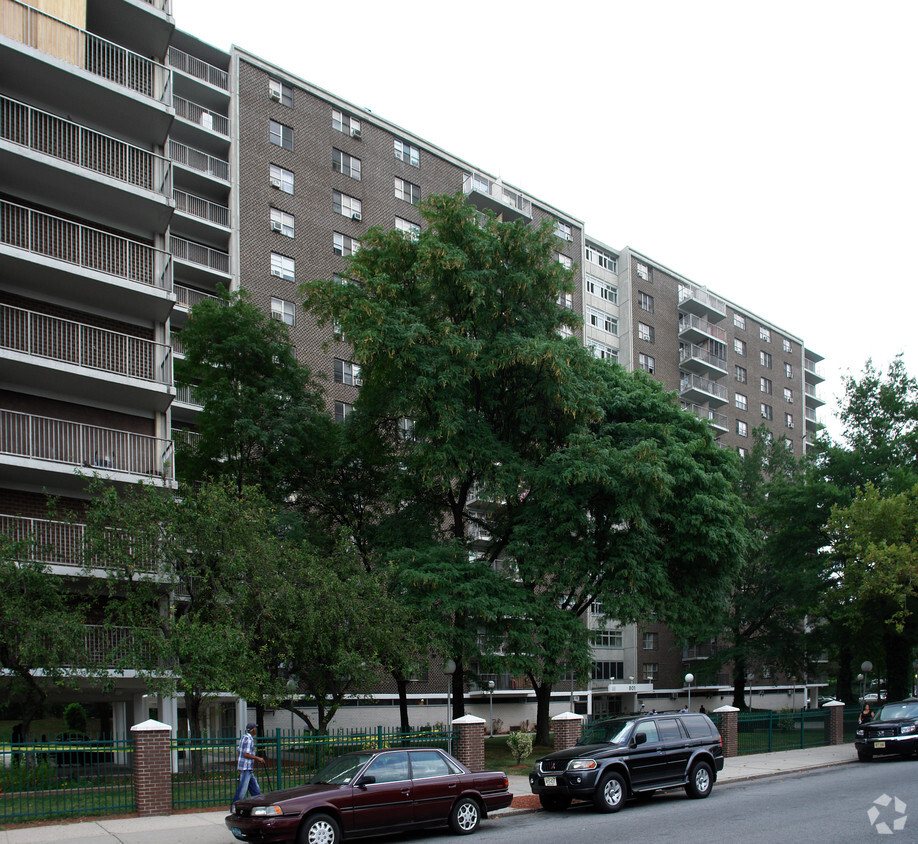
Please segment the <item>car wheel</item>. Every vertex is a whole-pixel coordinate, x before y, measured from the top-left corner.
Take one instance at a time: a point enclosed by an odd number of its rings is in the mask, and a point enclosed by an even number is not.
[[[707,762],[701,761],[696,764],[692,769],[690,773],[688,782],[685,786],[685,790],[689,797],[697,799],[701,799],[707,797],[711,792],[713,785],[713,772],[711,767]]]
[[[860,762],[870,762],[873,755],[871,751],[858,749],[857,752],[858,758]]]
[[[480,824],[480,809],[478,803],[472,798],[466,797],[460,799],[455,805],[450,815],[449,822],[451,828],[454,833],[463,835],[473,833]]]
[[[594,804],[599,811],[611,813],[618,811],[624,803],[627,792],[626,782],[620,774],[612,772],[606,775],[599,784],[593,798]]]
[[[298,839],[298,844],[341,844],[341,834],[338,822],[331,816],[324,814],[316,814],[309,817],[300,828]]]
[[[556,795],[543,793],[539,795],[540,803],[545,810],[551,812],[558,812],[565,811],[571,805],[572,797],[565,795]]]

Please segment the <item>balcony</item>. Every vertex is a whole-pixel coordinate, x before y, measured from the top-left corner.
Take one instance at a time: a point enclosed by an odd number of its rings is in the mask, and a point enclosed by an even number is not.
[[[680,397],[690,403],[707,403],[716,407],[721,406],[727,402],[727,389],[723,386],[701,376],[682,372],[680,380]]]
[[[816,386],[808,382],[804,384],[805,403],[807,407],[816,408],[823,406],[825,402],[817,393]]]
[[[532,220],[531,201],[522,194],[506,186],[498,180],[493,180],[476,173],[463,174],[463,192],[466,196],[466,200],[483,211],[488,209],[506,221],[511,221],[522,218]]]
[[[92,0],[87,9],[88,16],[87,27],[94,32],[120,44],[128,46],[146,56],[163,56],[174,29],[171,0],[143,0],[133,3],[122,0]]]
[[[185,52],[170,45],[167,56],[167,64],[173,69],[216,88],[228,94],[230,90],[229,81],[229,76],[227,72]]]
[[[103,220],[122,230],[144,235],[165,230],[172,214],[172,163],[167,159],[144,149],[4,96],[0,96],[0,163],[8,191],[29,197],[37,203],[79,216]]]
[[[682,658],[683,662],[708,659],[715,654],[717,647],[716,642],[702,642],[704,643],[687,644],[683,646],[683,651]]]
[[[222,303],[223,301],[220,297],[188,287],[183,285],[177,284],[175,290],[177,301],[175,310],[173,314],[173,322],[180,322],[182,317],[186,317],[193,306],[206,299]]]
[[[168,146],[168,154],[172,162],[210,180],[215,179],[229,186],[230,170],[228,161],[211,155],[205,152],[170,139]]]
[[[727,375],[727,364],[725,358],[715,356],[707,350],[695,344],[682,345],[679,352],[680,367],[685,370],[698,373],[714,378],[718,378]]]
[[[225,282],[227,286],[230,280],[230,262],[228,253],[191,241],[170,234],[169,241],[169,249],[174,259],[182,263],[181,277],[185,280],[195,281],[206,284],[214,284],[218,282]]]
[[[4,363],[5,383],[51,395],[76,396],[81,401],[118,405],[155,412],[165,412],[172,400],[172,349],[167,345],[0,303],[0,358]]]
[[[19,91],[26,99],[47,103],[52,109],[65,113],[78,109],[88,123],[111,127],[119,134],[160,144],[164,142],[173,119],[171,71],[163,65],[104,38],[73,26],[16,0],[0,0],[0,34],[20,48],[15,51],[8,46],[0,52],[0,78],[4,78],[5,90]]]
[[[216,203],[195,195],[176,189],[173,193],[177,214],[184,215],[185,219],[180,221],[175,217],[173,221],[173,229],[181,227],[183,232],[202,238],[214,235],[213,226],[219,227],[224,230],[224,234],[228,234],[230,225],[230,210],[227,206]]]
[[[0,200],[0,271],[7,282],[27,295],[41,295],[62,300],[104,299],[110,311],[158,321],[166,320],[172,309],[172,255],[164,250],[12,203]]]
[[[679,338],[686,341],[698,343],[711,339],[726,344],[726,331],[702,318],[690,313],[679,313]]]
[[[808,434],[813,434],[822,429],[825,426],[818,422],[816,412],[814,408],[806,407],[804,412],[805,418],[805,426]]]
[[[712,427],[719,433],[726,433],[729,429],[727,415],[713,410],[707,407],[690,403],[682,403],[683,409],[691,412],[699,418],[709,421]]]
[[[174,96],[174,104],[177,117],[189,122],[209,132],[215,133],[226,139],[230,138],[230,123],[228,117],[182,97]]]
[[[678,307],[682,311],[703,317],[710,321],[717,321],[726,317],[726,305],[725,301],[709,293],[701,287],[682,284],[679,288],[679,300]]]
[[[63,419],[44,417],[0,408],[0,483],[17,488],[45,489],[52,494],[73,494],[85,488],[86,476],[96,474],[116,483],[129,484],[145,481],[174,486],[173,444],[171,440],[120,430],[84,424]]]
[[[810,384],[818,384],[825,380],[823,367],[820,362],[822,358],[811,357],[808,351],[804,359],[804,373],[805,381]]]

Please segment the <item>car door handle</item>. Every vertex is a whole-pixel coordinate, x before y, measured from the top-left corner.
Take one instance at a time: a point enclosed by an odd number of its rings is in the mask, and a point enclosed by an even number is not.
[[[410,795],[410,788],[406,788],[401,790],[401,793],[406,796]]]

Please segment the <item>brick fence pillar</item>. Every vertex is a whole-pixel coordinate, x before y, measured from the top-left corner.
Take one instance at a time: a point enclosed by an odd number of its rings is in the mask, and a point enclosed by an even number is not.
[[[564,750],[575,745],[582,735],[582,716],[571,712],[565,712],[555,716],[551,719],[554,733],[554,751]]]
[[[133,782],[136,810],[140,816],[161,815],[168,815],[172,813],[171,736],[171,729],[169,725],[151,719],[130,728],[134,738],[133,769]]]
[[[844,726],[843,721],[844,703],[838,701],[834,701],[826,704],[823,708],[827,710],[826,725],[826,737],[829,745],[836,745],[844,743]]]
[[[738,715],[739,709],[730,705],[726,705],[713,710],[722,715],[720,730],[724,757],[734,757],[738,755]]]
[[[452,720],[452,725],[458,732],[458,740],[455,754],[457,759],[474,772],[485,770],[484,757],[484,731],[485,719],[470,715]]]

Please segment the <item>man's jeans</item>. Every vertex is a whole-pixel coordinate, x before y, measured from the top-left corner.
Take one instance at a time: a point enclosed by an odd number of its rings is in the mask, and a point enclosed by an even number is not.
[[[239,784],[235,794],[232,799],[232,803],[244,798],[249,793],[253,796],[261,795],[261,791],[253,770],[240,771]]]

